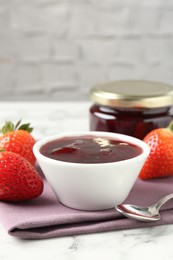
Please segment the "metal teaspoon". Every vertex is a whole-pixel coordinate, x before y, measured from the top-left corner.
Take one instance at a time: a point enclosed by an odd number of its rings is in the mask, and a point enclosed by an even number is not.
[[[173,198],[173,193],[170,194],[162,198],[156,203],[148,207],[142,207],[135,205],[125,204],[117,205],[116,207],[117,211],[121,213],[128,218],[135,219],[141,221],[158,221],[160,218],[159,210],[167,201]]]

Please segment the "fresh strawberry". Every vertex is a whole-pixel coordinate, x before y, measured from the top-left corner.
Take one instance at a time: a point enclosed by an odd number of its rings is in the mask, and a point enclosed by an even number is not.
[[[20,125],[21,121],[18,122],[15,127],[12,122],[8,121],[7,121],[5,125],[2,127],[1,131],[2,135],[0,137],[0,147],[5,149],[6,151],[10,151],[21,155],[22,156],[33,165],[34,165],[36,160],[32,150],[35,143],[35,140],[30,133],[34,129],[32,128],[31,128],[29,123],[27,124]]]
[[[43,189],[43,182],[41,178],[38,174],[34,167],[26,160],[21,156],[12,152],[5,151],[1,151],[0,154],[0,200],[5,201],[20,201],[29,200],[37,197],[42,193]]]
[[[158,178],[173,175],[173,122],[171,122],[169,126],[166,128],[161,128],[151,131],[144,139],[144,140],[150,147],[150,153],[139,175],[140,178],[143,179]]]

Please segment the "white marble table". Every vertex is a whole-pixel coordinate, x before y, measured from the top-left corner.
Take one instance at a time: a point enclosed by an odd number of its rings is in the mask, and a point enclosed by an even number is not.
[[[44,260],[90,259],[101,259],[117,260],[124,259],[133,260],[146,259],[169,260],[173,259],[173,251],[172,247],[173,237],[173,225],[162,226],[158,227],[119,231],[77,236],[58,238],[43,240],[22,240],[14,238],[8,235],[0,222],[0,260],[23,260],[21,259],[29,260],[33,259]],[[62,103],[58,102],[40,102],[42,103],[34,102],[0,102],[0,125],[2,125],[4,121],[9,120],[16,121],[21,118],[26,122],[30,121],[35,128],[33,133],[36,138],[43,137],[47,135],[65,132],[81,130],[81,131],[89,129],[88,111],[90,104],[89,102],[72,103],[66,102]]]

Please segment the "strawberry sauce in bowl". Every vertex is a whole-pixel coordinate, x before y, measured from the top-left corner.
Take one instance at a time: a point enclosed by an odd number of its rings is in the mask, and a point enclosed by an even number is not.
[[[80,136],[76,138],[76,136],[66,137],[61,138],[47,143],[41,147],[40,152],[47,157],[56,160],[74,163],[85,163],[89,164],[98,163],[104,163],[115,162],[130,159],[139,155],[142,153],[142,149],[138,146],[127,142],[124,142],[118,139],[109,138],[100,136],[100,137],[95,136],[91,135],[85,136]]]
[[[88,132],[77,132],[52,136],[44,138],[37,142],[33,148],[34,153],[42,170],[53,189],[59,201],[63,204],[69,207],[81,210],[103,210],[115,207],[116,205],[120,204],[126,199],[138,176],[150,151],[148,145],[139,139],[125,135],[105,132]]]

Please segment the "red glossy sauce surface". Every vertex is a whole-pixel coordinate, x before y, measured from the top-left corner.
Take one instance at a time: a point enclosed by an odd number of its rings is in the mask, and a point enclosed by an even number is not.
[[[173,107],[166,107],[150,109],[124,108],[114,108],[103,106],[98,104],[94,104],[90,109],[90,130],[95,131],[103,131],[119,133],[129,135],[137,138],[142,139],[151,131],[154,129],[167,127],[173,118]]]
[[[142,149],[135,145],[119,140],[106,138],[107,137],[84,136],[78,137],[67,137],[58,139],[54,141],[49,142],[40,148],[40,152],[45,156],[56,160],[75,163],[92,163],[90,164],[99,163],[105,163],[121,161],[135,157],[142,153]]]

